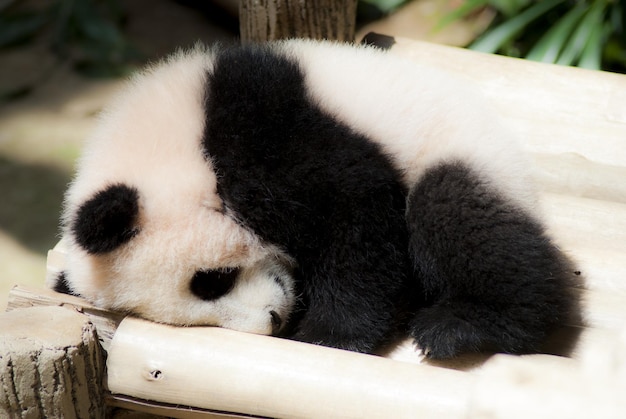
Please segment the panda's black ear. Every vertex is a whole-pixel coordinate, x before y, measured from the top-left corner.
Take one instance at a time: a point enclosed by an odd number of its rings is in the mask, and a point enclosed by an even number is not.
[[[70,295],[81,296],[74,292],[71,288],[67,279],[65,272],[58,273],[58,275],[52,288],[56,292]]]
[[[90,254],[100,254],[109,252],[132,239],[138,232],[137,222],[139,211],[139,192],[135,188],[122,184],[114,184],[98,192],[91,198],[80,206],[71,226],[72,232],[78,244]]]

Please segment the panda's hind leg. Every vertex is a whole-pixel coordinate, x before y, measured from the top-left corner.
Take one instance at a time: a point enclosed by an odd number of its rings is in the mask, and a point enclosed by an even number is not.
[[[574,267],[546,235],[541,224],[525,211],[507,200],[464,163],[456,161],[439,165],[430,169],[412,189],[408,198],[407,219],[410,236],[410,250],[413,260],[416,279],[421,282],[426,300],[409,322],[409,330],[417,345],[429,356],[435,358],[448,358],[464,352],[491,350],[513,353],[527,353],[540,351],[541,345],[551,330],[563,323],[577,310],[577,302],[570,288],[575,282]]]

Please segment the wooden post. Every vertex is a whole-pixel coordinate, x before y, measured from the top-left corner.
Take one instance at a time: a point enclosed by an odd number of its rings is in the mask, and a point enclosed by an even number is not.
[[[354,38],[356,17],[356,0],[321,0],[314,2],[306,2],[299,0],[241,0],[239,7],[240,31],[242,43],[255,42],[260,42],[285,38],[304,38],[325,39],[352,42]]]
[[[105,355],[98,341],[95,328],[88,318],[74,311],[59,307],[33,307],[0,314],[0,418],[83,418],[104,419],[106,415],[103,381],[105,370]]]

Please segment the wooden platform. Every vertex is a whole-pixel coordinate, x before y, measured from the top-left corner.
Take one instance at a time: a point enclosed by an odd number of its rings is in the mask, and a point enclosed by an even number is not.
[[[584,324],[574,325],[565,334],[581,333],[569,357],[548,355],[514,356],[483,354],[463,357],[449,362],[427,362],[418,357],[409,341],[401,342],[380,356],[371,356],[216,328],[176,328],[120,316],[91,307],[81,300],[47,291],[17,287],[10,293],[8,311],[34,306],[65,306],[81,311],[94,323],[107,355],[107,404],[144,412],[181,418],[210,417],[295,417],[468,418],[626,418],[626,300],[626,76],[541,64],[396,38],[390,52],[455,73],[479,85],[530,153],[549,229],[561,247],[578,263],[588,289],[581,289],[584,305]],[[63,268],[63,243],[49,254],[48,271],[51,276]]]

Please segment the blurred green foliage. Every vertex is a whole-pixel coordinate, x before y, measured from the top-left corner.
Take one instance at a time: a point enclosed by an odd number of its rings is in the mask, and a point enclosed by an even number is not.
[[[622,72],[626,72],[626,7],[623,0],[466,0],[440,22],[439,29],[456,20],[467,18],[487,7],[496,10],[496,15],[490,27],[468,47],[475,50],[546,62]],[[76,69],[84,74],[95,76],[116,76],[128,73],[132,67],[128,65],[142,57],[123,34],[124,12],[118,0],[56,0],[40,2],[34,1],[0,0],[0,48],[10,47],[44,35],[50,47],[61,60],[71,62]],[[359,13],[369,19],[391,13],[409,0],[359,0]]]
[[[626,72],[626,8],[622,0],[467,0],[440,23],[442,27],[455,20],[464,18],[486,7],[490,7],[497,11],[496,17],[488,29],[468,47],[474,50],[524,58],[543,62],[622,72]]]
[[[43,40],[60,60],[71,63],[81,73],[93,76],[116,76],[125,74],[130,70],[129,63],[138,58],[140,54],[127,40],[123,33],[124,13],[117,1],[113,0],[58,0],[42,2],[35,2],[11,0],[0,0],[0,48],[8,48],[38,39]]]

